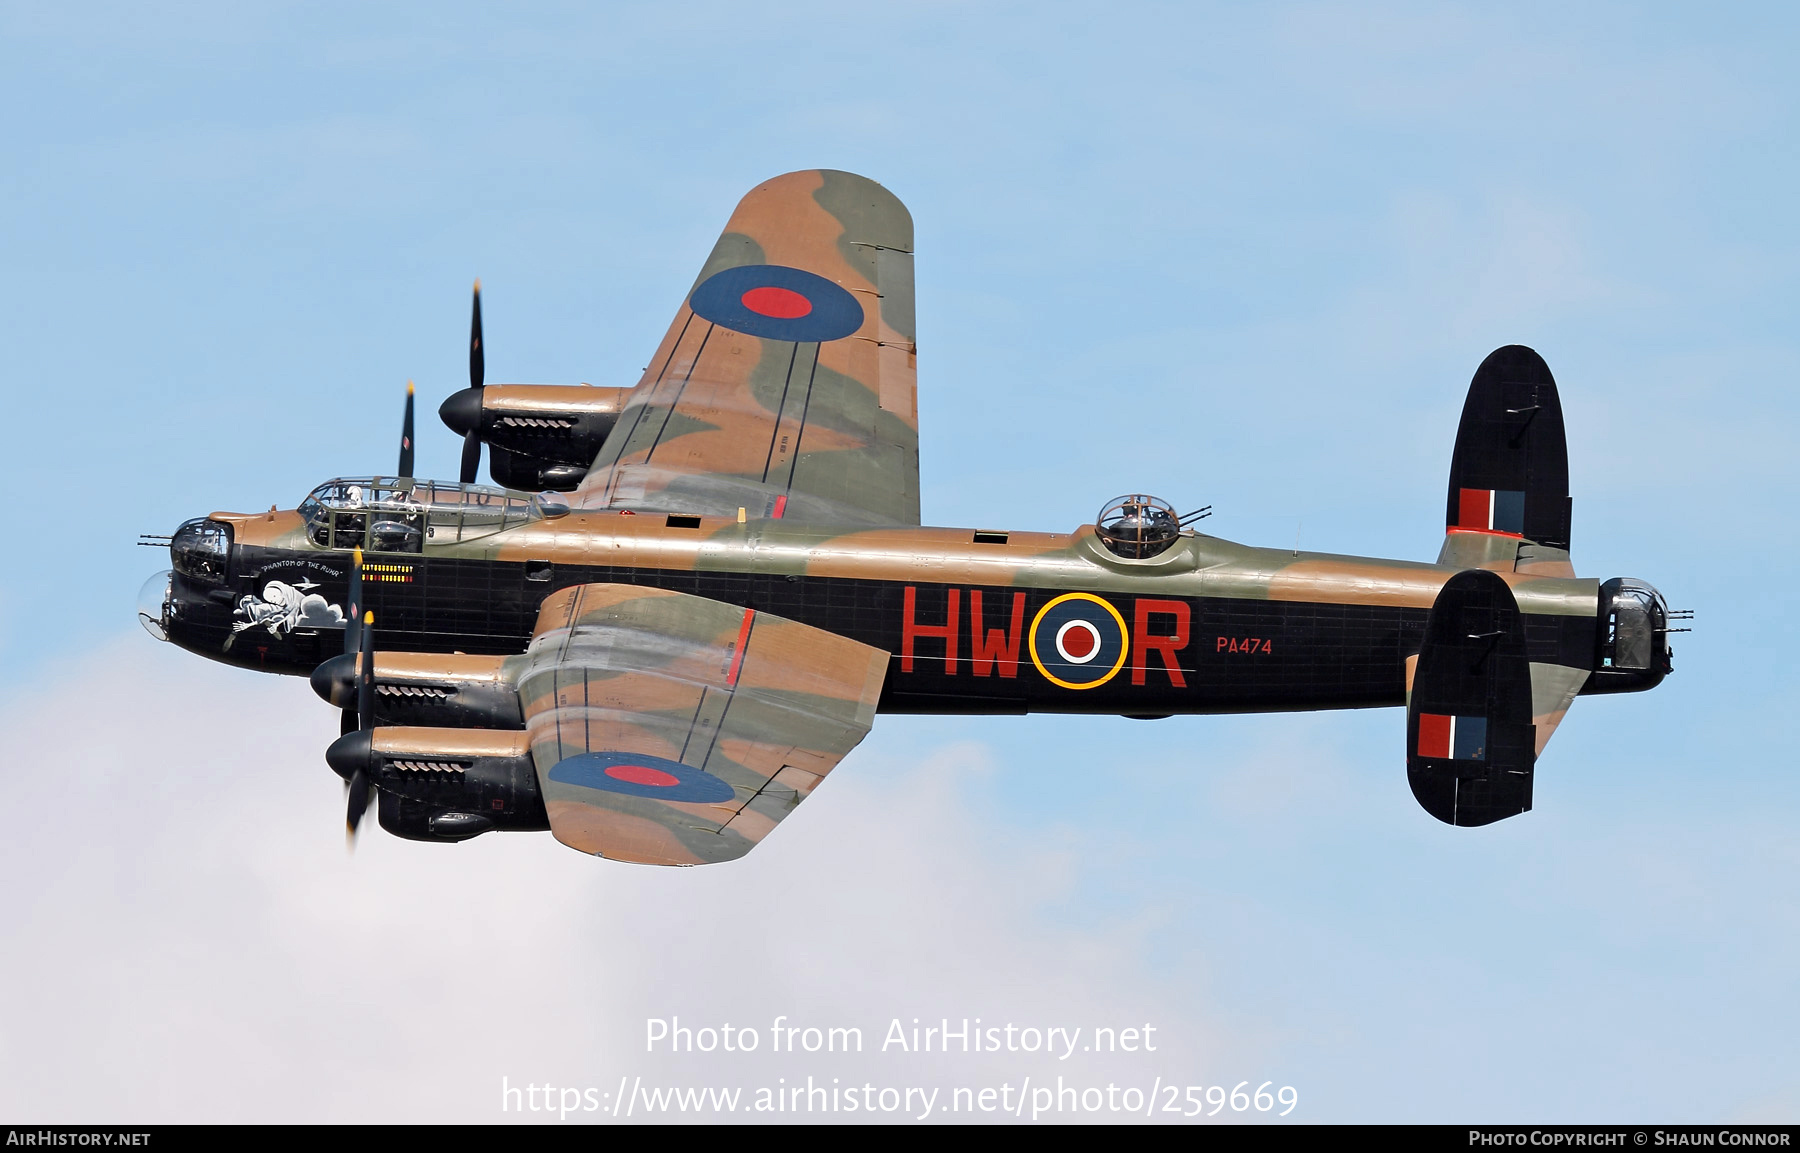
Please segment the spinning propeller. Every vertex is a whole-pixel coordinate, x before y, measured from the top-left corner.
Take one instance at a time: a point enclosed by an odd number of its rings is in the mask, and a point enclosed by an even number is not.
[[[340,739],[353,733],[362,734],[352,767],[346,765],[346,831],[351,845],[376,793],[369,776],[368,763],[374,725],[373,614],[364,607],[363,550],[356,548],[348,572],[345,610],[344,655],[320,665],[314,674],[314,686],[341,708]],[[415,385],[408,381],[397,470],[399,479],[412,479],[415,469]],[[483,388],[485,372],[480,304],[480,280],[475,281],[470,344],[470,377],[473,390]],[[465,436],[461,475],[463,483],[473,482],[480,463],[481,442],[477,426]],[[349,701],[334,686],[345,664],[354,670],[355,693]]]
[[[362,617],[364,607],[362,550],[357,548],[353,550],[352,561],[348,575],[348,584],[345,608],[345,623],[344,652],[346,656],[354,656],[360,652],[361,645]],[[345,712],[343,732],[348,732],[354,729],[351,704],[345,701],[342,706]]]
[[[356,710],[358,721],[358,732],[371,735],[374,727],[373,626],[373,612],[364,612],[359,631],[359,656],[357,674]],[[356,766],[346,784],[347,807],[346,822],[347,837],[353,846],[359,823],[368,810],[373,796],[366,763]]]
[[[348,578],[344,655],[327,663],[338,667],[354,661],[355,693],[350,700],[342,700],[341,693],[333,692],[334,703],[342,703],[340,735],[358,732],[369,734],[374,727],[373,632],[373,613],[364,610],[363,559],[361,548],[354,550]],[[361,819],[368,809],[372,793],[366,767],[358,767],[346,778],[347,810],[346,823],[348,836],[352,842]],[[318,675],[325,675],[329,684],[332,670],[322,665]],[[405,447],[402,460],[410,455],[410,447]]]

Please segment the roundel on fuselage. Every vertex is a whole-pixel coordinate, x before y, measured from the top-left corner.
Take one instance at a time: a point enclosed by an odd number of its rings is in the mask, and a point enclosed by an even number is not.
[[[1124,665],[1128,648],[1127,630],[1121,614],[1105,599],[1086,593],[1067,593],[1053,599],[1036,614],[1029,635],[1029,653],[1036,668],[1053,683],[1068,689],[1090,689],[1108,682]]]
[[[794,342],[823,342],[847,337],[861,328],[865,313],[854,295],[830,280],[804,270],[778,265],[748,265],[725,269],[704,280],[690,295],[689,306],[695,314],[717,325],[752,336]]]

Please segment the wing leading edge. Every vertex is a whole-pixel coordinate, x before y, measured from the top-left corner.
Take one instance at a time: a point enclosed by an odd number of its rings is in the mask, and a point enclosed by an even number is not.
[[[612,859],[676,866],[740,858],[773,829],[868,732],[889,659],[886,652],[782,618],[682,593],[599,583],[562,590],[545,600],[519,685],[530,746],[553,834],[566,845]]]
[[[911,217],[899,200],[875,182],[844,172],[816,170],[786,174],[757,187],[740,202],[585,480],[576,499],[581,505],[711,515],[789,516],[830,524],[919,524],[916,388]]]

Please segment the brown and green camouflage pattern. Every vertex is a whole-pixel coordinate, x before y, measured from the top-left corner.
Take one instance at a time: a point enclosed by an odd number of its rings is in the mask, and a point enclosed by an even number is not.
[[[734,859],[749,851],[798,805],[870,729],[889,654],[773,615],[678,593],[623,585],[586,585],[559,591],[545,600],[519,683],[530,745],[552,831],[562,844],[611,859],[664,865],[689,865]],[[584,753],[630,753],[647,766],[659,760],[687,766],[729,786],[717,800],[684,802],[588,787],[558,779],[557,767]]]
[[[581,506],[734,516],[740,506],[753,516],[779,515],[817,523],[920,523],[911,216],[897,198],[873,181],[841,171],[805,171],[784,175],[757,187],[740,202],[695,283],[697,287],[722,270],[749,265],[777,265],[817,274],[850,292],[863,308],[863,326],[839,340],[798,343],[748,335],[705,321],[684,302],[576,498]]]

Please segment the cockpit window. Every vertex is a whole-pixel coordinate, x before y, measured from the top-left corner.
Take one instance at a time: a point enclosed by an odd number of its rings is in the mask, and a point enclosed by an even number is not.
[[[489,487],[397,478],[337,479],[317,487],[299,506],[310,540],[315,546],[337,549],[360,547],[376,552],[422,552],[426,544],[448,544],[486,537],[527,523],[542,515],[530,498]]]
[[[359,512],[333,512],[331,516],[333,546],[340,549],[364,547],[367,522],[366,514]]]

